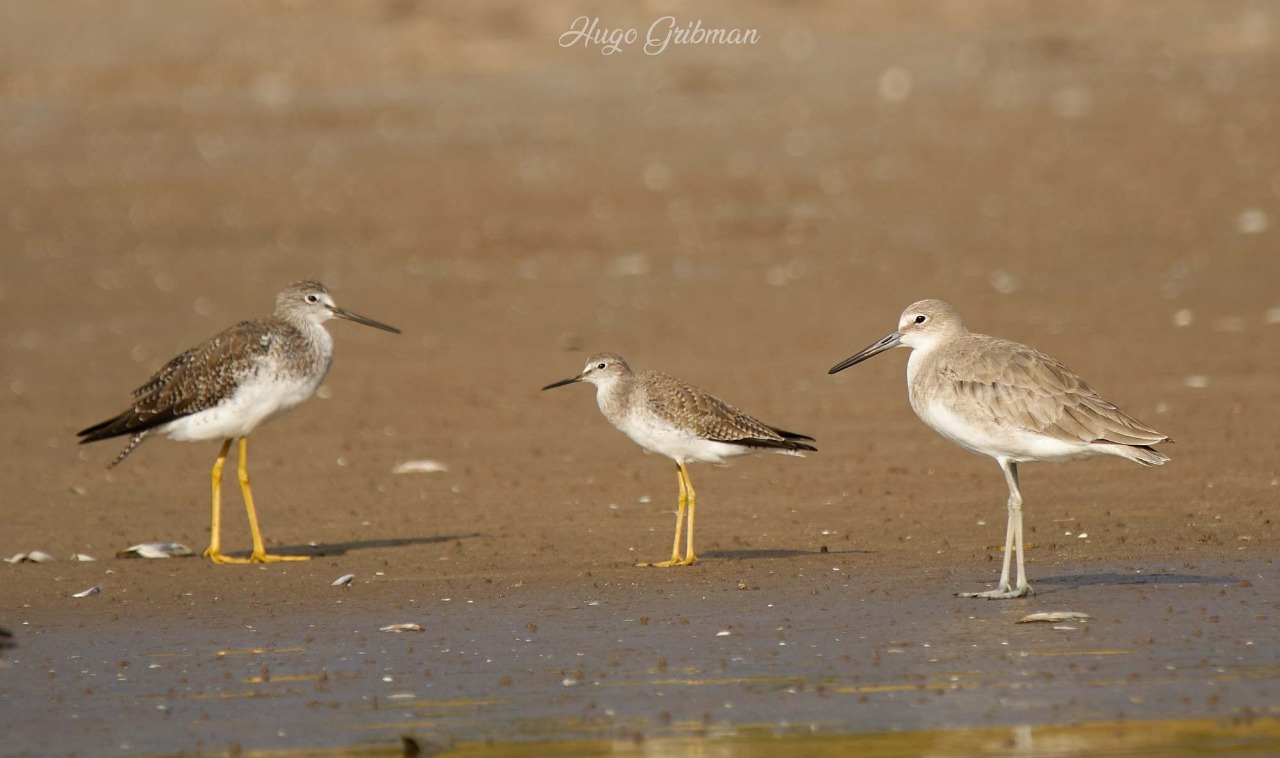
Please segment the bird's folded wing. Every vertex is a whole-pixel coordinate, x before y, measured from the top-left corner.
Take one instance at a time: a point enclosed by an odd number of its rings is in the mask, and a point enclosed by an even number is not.
[[[966,357],[967,366],[956,365],[954,360],[939,367],[962,399],[994,420],[1064,441],[1082,443],[1105,442],[1129,445],[1149,445],[1165,441],[1167,437],[1145,426],[1100,396],[1079,376],[1049,356],[1021,345],[1006,352]]]
[[[261,321],[246,321],[238,324],[175,357],[133,392],[134,403],[131,409],[112,420],[110,432],[114,435],[143,431],[210,408],[231,394],[236,384],[270,348],[271,334],[267,324]]]
[[[716,397],[666,375],[647,371],[645,381],[649,383],[646,401],[650,412],[674,426],[685,428],[706,439],[731,443],[752,440],[783,441],[784,437],[767,425],[737,409]]]

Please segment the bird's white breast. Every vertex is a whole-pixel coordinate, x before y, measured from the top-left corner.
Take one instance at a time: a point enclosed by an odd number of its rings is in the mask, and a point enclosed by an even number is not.
[[[937,365],[926,350],[914,350],[908,362],[908,385],[910,404],[921,420],[944,437],[965,449],[984,455],[1018,462],[1031,461],[1065,461],[1108,452],[1103,448],[1080,442],[1065,441],[1035,430],[1026,428],[1015,418],[997,418],[991,409],[982,406],[952,388],[945,377],[928,375]]]
[[[286,412],[310,398],[316,392],[325,375],[301,376],[260,371],[257,375],[246,378],[231,395],[213,407],[176,420],[163,427],[163,432],[171,439],[182,441],[203,441],[231,439],[249,434],[256,427]]]
[[[705,439],[691,431],[674,425],[644,411],[644,404],[620,406],[611,404],[604,392],[598,392],[597,401],[602,412],[609,421],[635,443],[647,451],[668,457],[678,462],[697,462],[721,464],[731,458],[754,452],[750,447]]]
[[[686,430],[641,417],[631,417],[614,425],[645,450],[665,456],[680,462],[724,463],[727,459],[751,452],[749,447],[704,439]]]
[[[1085,457],[1105,451],[1083,443],[1064,441],[1043,433],[1021,428],[1015,422],[995,419],[977,409],[954,405],[945,395],[931,398],[912,398],[912,404],[918,415],[927,425],[952,442],[970,451],[995,458],[1001,458],[1017,462],[1032,461],[1062,461]]]

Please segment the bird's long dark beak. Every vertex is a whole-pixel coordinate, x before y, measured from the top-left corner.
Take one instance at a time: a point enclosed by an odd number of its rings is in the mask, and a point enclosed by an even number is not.
[[[887,335],[881,339],[831,368],[828,373],[833,374],[864,361],[880,353],[899,346],[902,336],[898,331]]]
[[[335,317],[341,318],[365,325],[397,334],[402,333],[399,329],[344,309],[337,306],[330,306],[329,309]]]
[[[580,373],[579,375],[561,380],[542,387],[542,391],[544,391],[582,381],[583,376]]]

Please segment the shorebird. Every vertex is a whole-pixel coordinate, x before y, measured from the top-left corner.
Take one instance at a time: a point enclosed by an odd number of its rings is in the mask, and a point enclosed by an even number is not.
[[[731,458],[757,452],[772,452],[803,457],[803,451],[816,451],[812,438],[767,425],[702,390],[664,374],[652,371],[634,373],[622,357],[611,353],[590,355],[581,374],[544,386],[543,391],[578,382],[588,382],[595,386],[598,406],[608,421],[645,450],[671,458],[676,463],[679,490],[676,527],[671,558],[666,561],[636,564],[642,567],[692,566],[698,559],[694,550],[695,492],[685,464],[697,462],[724,464]],[[680,556],[681,533],[688,507],[686,552]]]
[[[127,435],[130,442],[107,468],[120,464],[153,430],[179,441],[223,441],[212,471],[212,512],[211,541],[203,555],[216,563],[273,562],[308,558],[266,554],[252,498],[247,467],[247,436],[260,425],[301,404],[316,392],[333,362],[333,341],[323,322],[337,317],[398,334],[398,329],[337,307],[324,285],[311,280],[292,283],[277,295],[273,316],[242,322],[173,358],[133,393],[133,405],[119,415],[78,432],[81,444]],[[220,549],[221,472],[232,441],[239,438],[238,476],[251,530],[254,549],[248,559],[225,556]]]
[[[1097,394],[1080,376],[1046,354],[1021,344],[971,332],[954,308],[943,301],[930,299],[914,303],[903,312],[897,330],[828,370],[833,374],[892,348],[903,346],[913,349],[906,368],[910,406],[927,425],[962,448],[994,458],[1002,468],[1009,491],[1006,538],[1000,582],[996,590],[959,594],[963,597],[1007,599],[1034,594],[1026,578],[1023,544],[1022,507],[1017,464],[1030,461],[1065,461],[1100,455],[1120,456],[1147,466],[1161,465],[1170,459],[1150,446],[1172,440],[1137,421]],[[1017,548],[1017,587],[1010,584],[1010,558]]]

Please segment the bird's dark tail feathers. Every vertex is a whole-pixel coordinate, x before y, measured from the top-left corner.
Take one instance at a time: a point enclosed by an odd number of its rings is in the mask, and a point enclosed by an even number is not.
[[[751,438],[730,441],[734,444],[738,444],[748,447],[774,449],[796,453],[803,451],[816,452],[816,447],[805,442],[815,442],[812,437],[772,427],[768,427],[784,439],[778,440]]]
[[[128,444],[106,468],[112,469],[125,460],[144,440],[147,435],[147,431],[145,430],[132,435]]]
[[[772,430],[783,437],[786,442],[790,443],[789,448],[797,450],[816,452],[817,448],[804,442],[812,443],[817,441],[810,436],[771,427]]]

